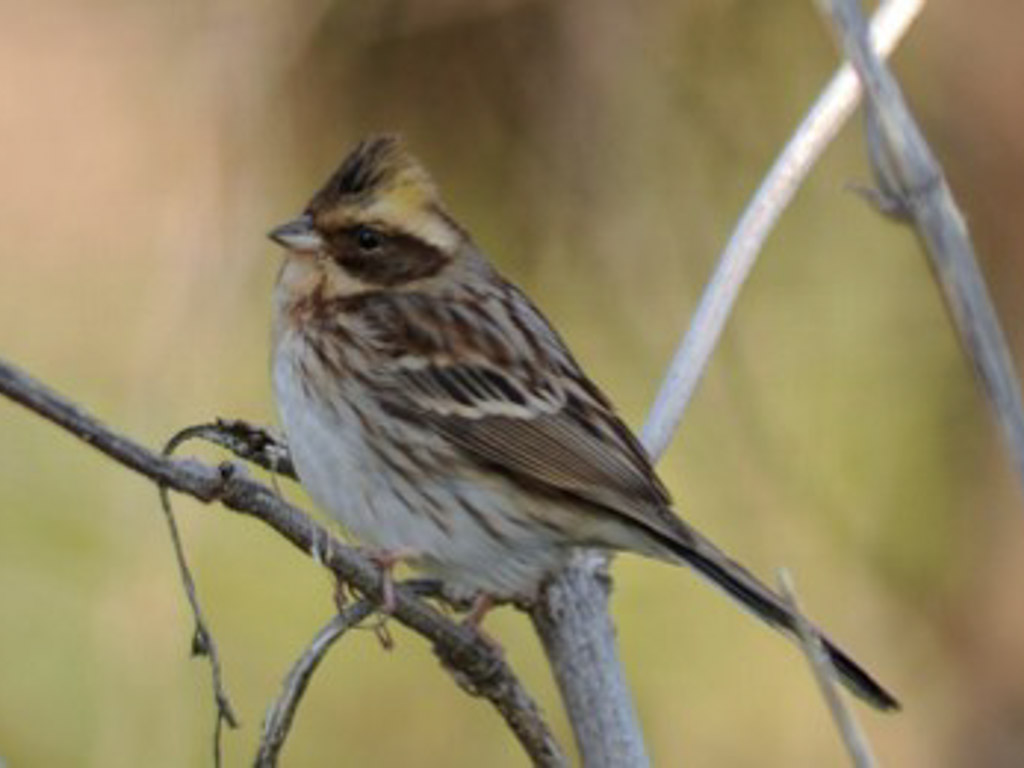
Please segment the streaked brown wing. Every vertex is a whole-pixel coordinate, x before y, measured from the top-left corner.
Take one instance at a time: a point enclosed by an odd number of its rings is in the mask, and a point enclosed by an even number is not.
[[[653,472],[646,453],[597,387],[587,379],[556,332],[526,296],[491,273],[485,287],[439,296],[418,292],[372,292],[345,301],[341,311],[357,316],[376,346],[369,391],[394,415],[428,425],[480,465],[509,475],[552,495],[571,495],[679,543],[688,541],[682,524],[669,509],[670,497]]]
[[[425,366],[421,357],[415,369],[399,372],[391,385],[378,393],[386,407],[397,415],[425,422],[482,465],[513,476],[548,493],[569,494],[672,537],[679,536],[679,528],[668,509],[671,498],[654,473],[640,444],[595,388],[577,369],[554,380],[547,370],[543,392],[529,389],[532,377],[487,365],[433,363]]]

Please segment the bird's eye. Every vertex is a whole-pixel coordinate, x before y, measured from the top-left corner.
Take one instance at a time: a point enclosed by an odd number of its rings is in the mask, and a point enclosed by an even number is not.
[[[383,242],[383,236],[375,230],[368,227],[359,227],[355,233],[355,239],[358,246],[362,251],[367,252],[375,251],[380,248]]]

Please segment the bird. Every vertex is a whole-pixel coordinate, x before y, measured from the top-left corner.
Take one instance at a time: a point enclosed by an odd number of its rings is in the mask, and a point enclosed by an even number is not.
[[[494,600],[531,601],[578,547],[633,553],[692,568],[764,622],[794,638],[798,620],[788,603],[678,515],[644,448],[598,386],[584,372],[557,331],[522,290],[503,277],[463,226],[449,213],[430,174],[395,134],[361,140],[298,215],[268,233],[285,251],[273,292],[272,377],[276,403],[298,478],[315,503],[367,548],[386,570],[402,561],[441,581],[448,590],[473,598],[478,620]],[[842,684],[880,711],[900,708],[896,698],[832,641],[815,629]]]

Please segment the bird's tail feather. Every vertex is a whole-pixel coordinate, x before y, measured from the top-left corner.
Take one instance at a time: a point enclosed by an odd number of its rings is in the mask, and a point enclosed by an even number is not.
[[[685,536],[666,537],[662,540],[676,556],[735,599],[757,617],[791,637],[796,636],[796,620],[788,604],[773,591],[741,565],[731,559],[695,529],[679,521],[686,527]],[[815,628],[841,682],[852,692],[879,710],[894,711],[900,708],[898,701],[851,657]]]

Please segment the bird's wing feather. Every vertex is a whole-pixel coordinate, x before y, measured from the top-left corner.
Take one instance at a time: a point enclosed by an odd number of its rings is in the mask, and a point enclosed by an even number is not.
[[[495,345],[512,334],[512,326],[491,337],[462,333],[457,340],[448,338],[429,355],[421,348],[415,355],[393,357],[377,394],[384,406],[394,414],[428,424],[468,456],[492,470],[502,471],[544,492],[573,496],[668,537],[679,538],[681,527],[669,509],[670,497],[652,469],[645,451],[596,386],[586,378],[554,331],[527,300],[517,293],[514,304],[517,332],[532,332],[534,340],[517,348],[533,350],[529,357],[516,359],[509,349],[500,349]]]
[[[766,622],[791,633],[795,621],[791,609],[763,583],[671,512],[669,495],[658,480],[643,449],[598,388],[585,377],[557,335],[530,302],[507,286],[502,309],[508,322],[500,333],[489,335],[464,317],[448,316],[446,322],[409,326],[417,314],[427,313],[436,321],[442,312],[459,314],[457,307],[431,304],[372,312],[386,362],[380,366],[375,393],[384,407],[397,416],[426,424],[484,467],[514,476],[519,481],[556,495],[567,495],[620,517],[708,578]],[[838,647],[822,635],[824,645],[844,683],[875,706],[885,709],[899,708],[895,699]],[[492,305],[487,322],[501,322],[502,315]],[[513,354],[513,348],[530,354]]]

